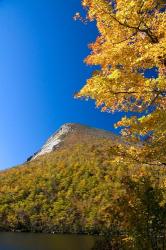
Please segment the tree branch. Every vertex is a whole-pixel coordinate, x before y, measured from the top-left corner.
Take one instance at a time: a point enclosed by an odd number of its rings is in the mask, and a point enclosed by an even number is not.
[[[97,5],[96,5],[98,9],[102,11],[105,15],[106,14],[110,15],[111,18],[115,20],[115,21],[119,23],[119,25],[132,29],[136,29],[134,30],[145,33],[150,39],[152,43],[157,43],[159,42],[157,37],[153,34],[149,27],[146,27],[146,29],[141,29],[140,26],[143,20],[141,19],[139,24],[138,26],[134,26],[130,25],[126,22],[122,22],[118,19],[117,19],[115,15],[110,13],[111,12],[106,11],[102,9]],[[141,10],[143,6],[144,2],[143,2],[140,9]],[[145,23],[144,25],[146,26]]]
[[[111,93],[116,95],[117,94],[135,94],[142,93],[140,94],[147,93],[157,93],[156,97],[154,98],[156,98],[161,94],[166,94],[166,91],[151,90],[147,91],[149,90],[145,91],[140,91],[142,92],[138,91],[121,91],[115,92],[111,90],[110,93],[111,91]]]

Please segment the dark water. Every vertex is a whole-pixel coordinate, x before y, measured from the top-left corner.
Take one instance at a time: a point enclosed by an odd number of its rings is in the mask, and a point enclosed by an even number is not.
[[[55,235],[43,234],[21,233],[0,233],[0,250],[90,250],[94,247],[95,242],[98,237],[92,236],[82,235],[84,236],[78,235]]]

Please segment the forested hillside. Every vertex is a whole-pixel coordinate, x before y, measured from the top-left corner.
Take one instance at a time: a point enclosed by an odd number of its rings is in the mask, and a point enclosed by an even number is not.
[[[137,148],[121,145],[114,145],[112,140],[100,138],[92,141],[83,142],[82,144],[75,143],[69,147],[63,147],[51,153],[42,156],[37,159],[18,167],[13,168],[0,173],[0,230],[23,231],[46,232],[109,233],[112,235],[121,235],[124,243],[128,246],[138,245],[148,247],[139,249],[148,249],[152,241],[158,239],[162,240],[165,232],[166,220],[166,195],[165,197],[166,169],[161,166],[151,166],[144,163],[140,163],[141,159],[134,159],[132,155]]]

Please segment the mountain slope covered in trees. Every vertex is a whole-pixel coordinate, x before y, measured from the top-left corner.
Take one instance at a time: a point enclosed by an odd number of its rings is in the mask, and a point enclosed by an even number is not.
[[[165,196],[166,170],[163,166],[141,163],[141,154],[139,159],[135,159],[133,156],[134,149],[138,156],[139,147],[129,145],[115,141],[109,138],[91,138],[87,136],[87,140],[77,140],[73,143],[63,146],[52,152],[48,153],[22,165],[2,172],[0,172],[0,230],[21,231],[46,232],[97,233],[108,233],[112,235],[121,235],[123,244],[135,249],[150,249],[152,242],[160,240],[164,241],[166,221],[166,198]]]

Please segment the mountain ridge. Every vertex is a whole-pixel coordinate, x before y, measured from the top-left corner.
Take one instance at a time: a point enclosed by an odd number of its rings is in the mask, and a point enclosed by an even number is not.
[[[77,123],[65,123],[57,130],[51,135],[41,148],[41,149],[28,158],[27,161],[31,161],[34,160],[40,156],[51,152],[66,144],[70,145],[79,142],[89,139],[96,138],[103,138],[110,139],[114,141],[118,141],[118,143],[120,139],[118,136],[111,132],[106,130],[92,127],[85,125],[84,125]]]

